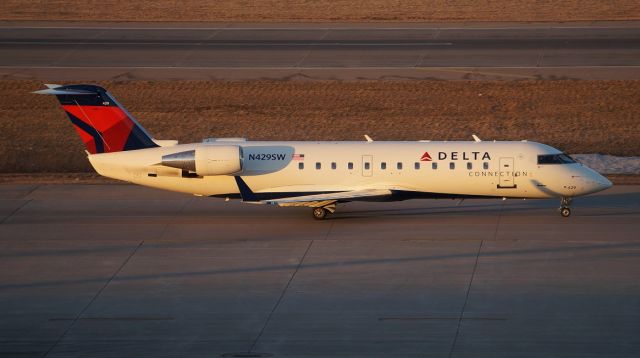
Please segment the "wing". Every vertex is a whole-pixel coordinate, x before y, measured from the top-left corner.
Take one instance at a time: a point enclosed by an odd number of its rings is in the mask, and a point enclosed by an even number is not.
[[[320,207],[326,207],[341,201],[366,201],[379,200],[391,197],[393,193],[391,189],[371,189],[353,190],[318,194],[295,196],[286,197],[271,199],[260,199],[260,193],[254,193],[240,176],[234,176],[243,202],[259,204],[267,204],[283,206],[297,206]]]
[[[392,191],[387,189],[366,189],[364,190],[357,190],[331,193],[300,196],[281,198],[278,199],[264,200],[263,203],[282,206],[304,206],[319,207],[329,205],[341,201],[362,201],[378,199],[392,196]]]

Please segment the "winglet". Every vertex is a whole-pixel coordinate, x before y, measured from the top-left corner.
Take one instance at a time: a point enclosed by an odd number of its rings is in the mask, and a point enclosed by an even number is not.
[[[475,142],[481,142],[481,139],[477,136],[474,134],[472,134],[472,136]]]
[[[240,192],[240,196],[241,196],[243,202],[260,202],[252,191],[240,176],[234,176],[236,182]]]

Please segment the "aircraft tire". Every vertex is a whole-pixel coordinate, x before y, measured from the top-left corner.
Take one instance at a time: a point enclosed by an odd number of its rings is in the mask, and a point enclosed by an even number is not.
[[[562,207],[560,210],[560,213],[562,217],[569,217],[571,215],[571,211],[570,208],[566,207]]]
[[[318,208],[313,208],[312,213],[313,217],[317,220],[321,220],[325,219],[326,215],[328,214],[328,210],[325,209],[321,207],[316,207]]]

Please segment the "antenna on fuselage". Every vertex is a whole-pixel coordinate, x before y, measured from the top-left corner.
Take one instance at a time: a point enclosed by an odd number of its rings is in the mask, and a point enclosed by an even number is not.
[[[472,134],[472,136],[475,142],[480,142],[482,141],[479,137],[474,134]]]
[[[364,136],[367,142],[371,143],[372,141],[373,143],[373,139],[366,134]]]

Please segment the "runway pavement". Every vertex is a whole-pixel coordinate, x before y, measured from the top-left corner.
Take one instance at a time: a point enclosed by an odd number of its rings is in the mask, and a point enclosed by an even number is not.
[[[324,24],[237,25],[219,24],[190,27],[183,25],[114,24],[97,26],[82,24],[0,23],[0,73],[5,79],[34,78],[54,80],[105,79],[276,79],[289,78],[334,79],[524,79],[529,78],[640,79],[640,27],[637,22],[619,23],[561,24],[501,24],[476,26],[437,24],[338,25]]]
[[[313,221],[308,209],[267,207],[169,193],[128,185],[0,185],[0,357],[86,357],[127,356],[171,357],[270,356],[277,357],[542,357],[637,357],[640,353],[640,235],[640,186],[618,186],[593,196],[575,199],[572,218],[559,217],[556,201],[483,200],[458,202],[446,200],[345,204],[328,221]]]

